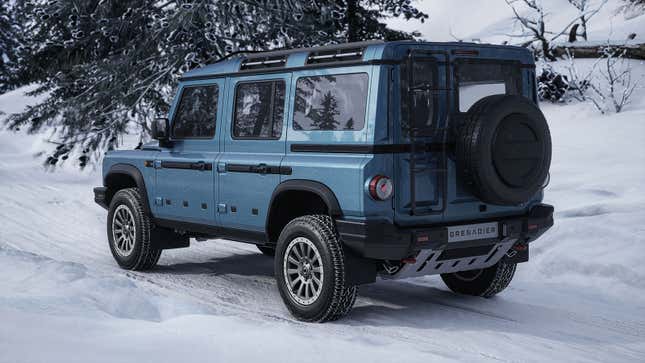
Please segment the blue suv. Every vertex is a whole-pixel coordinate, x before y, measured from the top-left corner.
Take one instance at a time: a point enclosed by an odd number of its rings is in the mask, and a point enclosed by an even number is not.
[[[108,210],[107,231],[111,253],[122,268],[136,270],[153,269],[164,249],[188,247],[190,239],[222,238],[255,244],[264,255],[274,256],[276,284],[288,309],[297,319],[320,322],[337,319],[349,313],[356,299],[358,285],[374,282],[377,276],[387,279],[439,274],[450,289],[461,294],[490,297],[505,289],[513,277],[517,263],[528,261],[529,244],[553,225],[553,207],[541,203],[551,160],[551,140],[547,123],[537,104],[535,66],[531,52],[519,47],[458,43],[428,43],[404,41],[355,43],[312,48],[240,54],[182,75],[168,119],[158,119],[151,125],[154,141],[137,150],[108,152],[103,161],[103,186],[94,189],[95,201]]]

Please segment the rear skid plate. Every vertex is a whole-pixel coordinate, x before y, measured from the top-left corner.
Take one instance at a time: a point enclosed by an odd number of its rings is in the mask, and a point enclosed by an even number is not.
[[[417,262],[411,263],[406,263],[402,265],[386,267],[382,277],[389,279],[397,279],[448,273],[486,268],[495,264],[508,252],[518,239],[514,238],[508,237],[493,245],[483,254],[475,249],[471,249],[475,254],[464,257],[451,258],[450,253],[451,249],[443,250],[421,250],[415,258]]]

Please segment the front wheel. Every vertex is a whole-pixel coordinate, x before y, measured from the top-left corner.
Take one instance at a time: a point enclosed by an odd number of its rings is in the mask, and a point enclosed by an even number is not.
[[[510,283],[514,275],[516,268],[516,263],[507,263],[501,259],[498,263],[488,268],[450,273],[440,275],[446,285],[454,292],[466,295],[479,296],[489,298],[503,291]]]
[[[280,295],[288,309],[297,319],[312,322],[322,322],[336,320],[347,314],[351,309],[356,299],[357,291],[356,286],[346,286],[343,246],[338,239],[331,218],[327,216],[312,215],[300,217],[293,220],[284,228],[279,238],[276,251],[275,266],[275,274]]]
[[[144,209],[141,195],[138,188],[126,188],[118,191],[113,197],[109,208],[107,226],[109,246],[113,256],[121,268],[132,270],[147,270],[152,268],[157,264],[162,251],[152,247],[151,232],[153,225]]]

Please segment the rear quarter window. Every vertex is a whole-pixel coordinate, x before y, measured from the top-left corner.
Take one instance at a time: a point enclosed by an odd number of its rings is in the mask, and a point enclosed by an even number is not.
[[[368,88],[368,75],[364,73],[328,75],[302,77],[297,80],[293,124],[293,130],[336,131],[359,131],[364,128]]]

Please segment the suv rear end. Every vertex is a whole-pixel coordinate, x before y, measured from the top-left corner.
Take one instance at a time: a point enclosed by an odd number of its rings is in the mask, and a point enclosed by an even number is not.
[[[369,179],[370,173],[388,175],[392,180],[394,192],[389,211],[378,205],[370,210],[373,201],[366,202],[365,219],[348,217],[338,221],[337,225],[343,241],[361,255],[382,261],[379,272],[386,277],[406,277],[431,274],[447,274],[488,268],[503,259],[510,263],[528,261],[528,244],[552,225],[553,207],[541,204],[543,187],[547,181],[551,155],[551,147],[548,126],[537,106],[534,62],[530,51],[515,47],[453,43],[404,43],[396,46],[383,47],[383,57],[401,60],[395,64],[385,66],[388,70],[388,114],[376,119],[376,129],[388,127],[389,135],[381,149],[390,153],[375,153],[366,168],[365,177]]]

